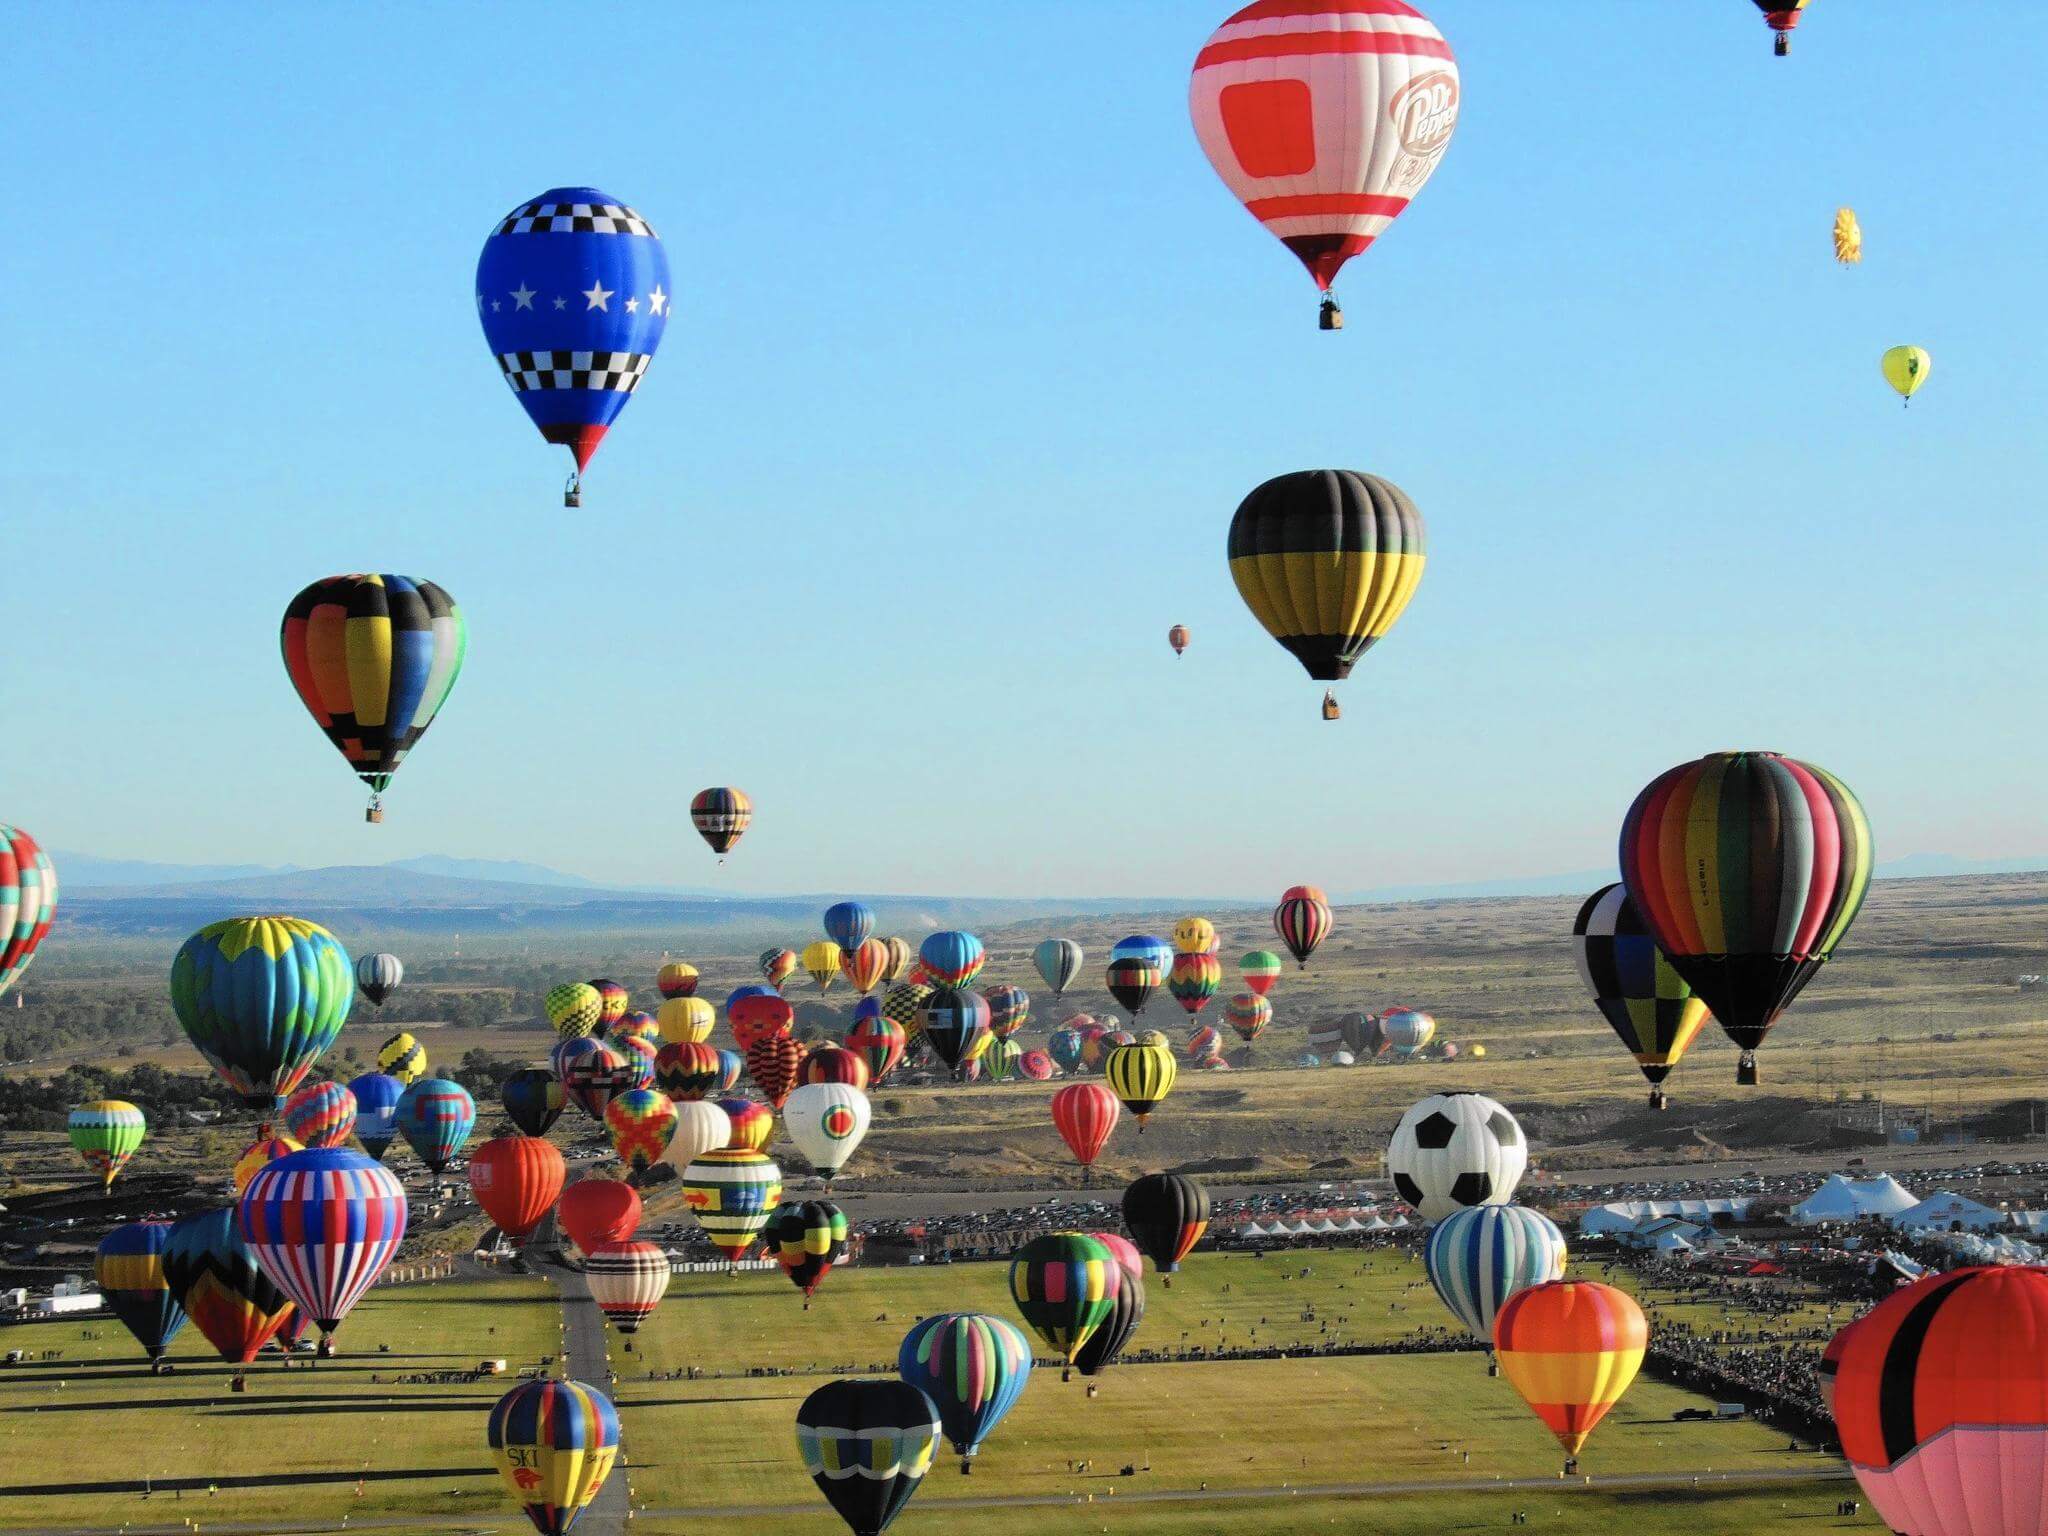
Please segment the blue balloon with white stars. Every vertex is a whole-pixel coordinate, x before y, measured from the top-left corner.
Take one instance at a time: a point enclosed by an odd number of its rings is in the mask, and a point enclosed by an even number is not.
[[[501,373],[546,441],[569,447],[581,472],[643,378],[666,327],[672,305],[668,265],[658,235],[636,212],[597,188],[554,188],[521,205],[500,221],[484,246],[477,269],[476,302],[484,333]]]

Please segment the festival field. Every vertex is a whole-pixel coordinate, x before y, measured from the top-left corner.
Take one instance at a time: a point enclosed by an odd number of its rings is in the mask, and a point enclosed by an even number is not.
[[[1307,1346],[1388,1341],[1446,1321],[1413,1259],[1399,1253],[1310,1252],[1265,1257],[1197,1255],[1170,1288],[1152,1279],[1140,1349],[1286,1347],[1294,1358],[1114,1366],[1094,1397],[1044,1363],[965,1479],[946,1455],[901,1523],[907,1531],[947,1529],[949,1500],[1082,1500],[1099,1529],[1136,1532],[1315,1530],[1355,1518],[1357,1507],[1314,1492],[1373,1485],[1376,1529],[1488,1529],[1523,1509],[1534,1527],[1569,1512],[1575,1531],[1699,1529],[1657,1522],[1645,1491],[1587,1492],[1559,1485],[1557,1445],[1478,1352],[1302,1357]],[[9,1330],[8,1346],[64,1352],[0,1372],[0,1452],[9,1467],[39,1469],[0,1490],[0,1530],[55,1530],[155,1523],[404,1518],[412,1529],[460,1515],[465,1529],[513,1529],[482,1444],[483,1412],[507,1382],[401,1383],[401,1377],[460,1370],[501,1355],[515,1372],[560,1349],[559,1308],[541,1280],[513,1277],[376,1290],[344,1325],[345,1357],[288,1372],[266,1359],[239,1396],[189,1327],[173,1348],[174,1374],[150,1378],[112,1320]],[[719,1511],[771,1509],[778,1529],[822,1533],[837,1528],[793,1456],[790,1427],[797,1403],[831,1373],[893,1369],[896,1344],[916,1317],[944,1308],[1010,1313],[1002,1264],[834,1271],[809,1311],[779,1272],[680,1277],[629,1353],[609,1334],[637,1531],[695,1530]],[[1644,1377],[1592,1439],[1583,1470],[1598,1477],[1738,1479],[1727,1516],[1766,1530],[1782,1504],[1791,1529],[1810,1530],[1849,1486],[1824,1477],[1839,1466],[1755,1423],[1673,1423],[1674,1412],[1705,1401]],[[1045,1530],[1047,1506],[976,1508],[977,1530]],[[598,1362],[571,1361],[574,1375],[600,1376]]]

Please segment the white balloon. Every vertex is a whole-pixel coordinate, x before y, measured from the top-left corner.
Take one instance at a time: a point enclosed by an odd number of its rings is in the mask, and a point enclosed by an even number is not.
[[[1526,1140],[1515,1117],[1494,1099],[1473,1092],[1431,1095],[1408,1109],[1395,1129],[1386,1154],[1387,1167],[1398,1194],[1431,1223],[1469,1206],[1508,1203],[1528,1161]]]
[[[704,1152],[725,1146],[732,1136],[730,1116],[717,1103],[701,1100],[676,1102],[677,1120],[674,1133],[660,1160],[681,1169],[686,1167]]]
[[[861,1090],[845,1083],[816,1083],[801,1086],[793,1091],[781,1110],[785,1132],[818,1174],[828,1181],[835,1176],[856,1151],[869,1129],[871,1110],[867,1095]]]

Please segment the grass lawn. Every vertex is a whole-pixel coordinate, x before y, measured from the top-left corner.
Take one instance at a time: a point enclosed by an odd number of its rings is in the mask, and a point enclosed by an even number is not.
[[[509,1381],[399,1386],[395,1376],[472,1368],[481,1358],[505,1358],[513,1372],[560,1348],[560,1309],[549,1287],[532,1279],[479,1284],[453,1281],[375,1289],[346,1319],[337,1335],[343,1354],[308,1371],[268,1356],[250,1369],[247,1393],[229,1392],[232,1373],[189,1323],[172,1345],[173,1374],[152,1377],[127,1331],[114,1318],[13,1328],[0,1333],[0,1346],[30,1351],[30,1362],[0,1372],[0,1530],[38,1530],[78,1525],[247,1520],[280,1517],[499,1510],[502,1487],[484,1446],[485,1414]],[[146,1476],[156,1490],[145,1501],[139,1487]],[[61,1360],[34,1359],[45,1350],[62,1350]]]

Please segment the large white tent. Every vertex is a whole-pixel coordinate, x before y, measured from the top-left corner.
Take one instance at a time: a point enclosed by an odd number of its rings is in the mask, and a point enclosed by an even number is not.
[[[1793,1207],[1791,1217],[1798,1224],[1849,1223],[1861,1220],[1895,1216],[1919,1203],[1916,1197],[1889,1174],[1855,1179],[1837,1173],[1831,1176],[1813,1195]]]
[[[1727,1197],[1714,1199],[1634,1200],[1618,1201],[1594,1207],[1582,1213],[1578,1223],[1581,1234],[1589,1236],[1616,1235],[1634,1231],[1653,1220],[1675,1218],[1703,1225],[1712,1225],[1718,1218],[1739,1222],[1746,1218],[1753,1201],[1752,1197]]]
[[[1939,1191],[1892,1217],[1890,1224],[1903,1230],[1918,1230],[1942,1232],[1955,1230],[1990,1231],[2006,1225],[2004,1212],[1949,1191]]]

